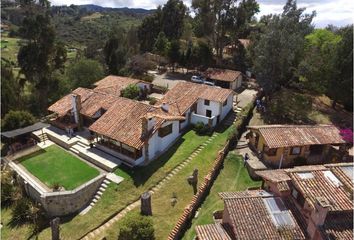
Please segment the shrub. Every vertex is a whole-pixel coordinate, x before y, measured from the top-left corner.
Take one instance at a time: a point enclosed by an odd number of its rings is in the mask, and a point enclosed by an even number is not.
[[[7,131],[28,126],[35,123],[35,117],[30,113],[26,111],[9,111],[5,116],[2,122],[2,131]]]
[[[15,185],[14,184],[14,180],[11,172],[9,171],[3,171],[1,175],[1,202],[2,206],[6,206],[11,204],[13,201],[13,196],[15,195],[16,189]]]
[[[134,84],[131,84],[126,87],[128,88],[123,89],[121,92],[122,97],[128,98],[131,99],[138,99],[140,91],[140,90],[138,86]]]
[[[131,213],[133,214],[128,215],[122,222],[118,238],[118,240],[153,240],[155,239],[152,219],[149,217],[139,215],[141,214],[135,213]]]
[[[197,122],[194,126],[194,128],[195,132],[199,135],[204,135],[210,132],[211,129],[210,129],[208,125],[205,125],[205,124],[201,122]]]
[[[154,105],[157,101],[157,99],[153,97],[150,97],[148,98],[149,102],[150,105]]]

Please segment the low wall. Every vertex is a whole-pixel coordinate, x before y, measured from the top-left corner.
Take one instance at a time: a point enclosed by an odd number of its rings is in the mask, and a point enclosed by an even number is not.
[[[213,121],[212,122],[212,126],[213,128],[216,124],[216,117],[214,116],[210,118],[205,116],[193,113],[192,112],[191,119],[191,123],[195,124],[199,122],[201,122],[205,125],[208,125],[209,124],[209,120]]]
[[[77,212],[87,205],[94,196],[105,178],[107,174],[103,173],[93,179],[71,191],[50,192],[34,180],[32,176],[19,167],[16,163],[10,161],[9,165],[18,175],[18,181],[24,188],[28,196],[32,198],[35,201],[41,203],[46,212],[48,216],[52,217],[69,215]]]

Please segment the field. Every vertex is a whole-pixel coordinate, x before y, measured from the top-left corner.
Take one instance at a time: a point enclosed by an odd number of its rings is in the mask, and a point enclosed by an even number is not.
[[[1,37],[1,57],[6,59],[12,62],[16,65],[17,61],[17,54],[19,50],[20,46],[19,47],[18,42],[21,40],[18,38],[10,38],[5,35]]]
[[[99,171],[96,169],[88,165],[73,155],[69,153],[57,146],[53,145],[42,150],[29,155],[19,159],[20,163],[30,172],[49,187],[51,187],[55,184],[62,186],[67,190],[71,190],[79,186],[93,178],[99,175]]]

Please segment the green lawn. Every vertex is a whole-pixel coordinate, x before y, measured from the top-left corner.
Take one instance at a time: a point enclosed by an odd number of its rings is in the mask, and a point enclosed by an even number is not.
[[[20,163],[30,172],[44,183],[49,187],[51,187],[56,183],[63,187],[67,190],[71,190],[77,187],[91,179],[99,175],[99,171],[96,169],[90,166],[66,151],[55,145],[51,146],[34,153],[19,159]]]
[[[196,167],[198,170],[199,182],[201,182],[206,174],[210,171],[218,152],[224,145],[230,132],[234,129],[230,127],[218,132],[218,136],[215,137],[212,142],[205,147],[192,161],[168,181],[168,183],[152,196],[152,208],[153,214],[152,218],[154,223],[155,233],[156,239],[167,239],[168,235],[175,225],[178,219],[181,215],[185,207],[191,200],[194,194],[193,189],[187,182],[187,177],[192,174],[193,171]],[[114,224],[105,232],[104,231],[100,237],[105,237],[110,240],[117,239],[118,234],[121,221],[119,221]],[[174,194],[177,196],[177,202],[173,207],[171,204],[171,199]],[[138,211],[141,209],[137,209],[133,211]]]
[[[213,223],[213,212],[217,210],[222,210],[224,207],[223,202],[218,195],[219,191],[220,192],[240,191],[245,190],[249,187],[256,187],[260,186],[261,182],[259,181],[254,181],[250,178],[246,169],[243,165],[242,156],[236,155],[233,153],[229,153],[224,163],[224,167],[220,173],[213,186],[211,189],[210,193],[202,205],[197,218],[193,220],[192,225],[186,233],[182,239],[188,240],[192,240],[195,235],[195,226],[198,225]]]
[[[18,44],[19,38],[13,38],[2,36],[1,43],[1,54],[2,58],[4,58],[15,63],[17,63],[17,54],[19,50],[20,46]]]
[[[147,166],[138,168],[130,169],[122,166],[116,170],[116,175],[117,174],[125,178],[119,185],[111,184],[109,186],[95,206],[86,215],[82,216],[78,215],[69,221],[61,223],[61,236],[65,239],[77,239],[91,229],[96,227],[112,214],[119,211],[132,202],[138,199],[142,193],[150,189],[163,178],[176,166],[183,161],[199,146],[207,140],[210,136],[199,136],[193,131],[189,131],[184,135],[164,154],[158,159]],[[50,228],[47,228],[39,234],[39,239],[50,239]]]

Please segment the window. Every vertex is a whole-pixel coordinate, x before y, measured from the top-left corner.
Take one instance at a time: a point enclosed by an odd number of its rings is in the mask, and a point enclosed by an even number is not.
[[[226,106],[228,101],[228,99],[227,99],[223,102],[223,106]]]
[[[205,105],[209,106],[210,104],[210,100],[204,100],[204,105]]]
[[[300,178],[304,180],[305,179],[310,179],[314,178],[314,175],[310,172],[300,172],[302,173],[297,173],[297,174]]]
[[[280,228],[286,226],[290,227],[294,227],[295,225],[293,220],[289,212],[290,212],[285,206],[281,198],[277,197],[272,197],[270,198],[263,198],[263,200],[270,215],[273,221],[273,222],[276,226],[276,228]]]
[[[171,132],[172,134],[172,124],[170,124],[162,128],[160,128],[158,132],[158,136],[162,138],[170,134]]]
[[[212,114],[211,110],[206,110],[206,116],[210,118],[212,115]]]
[[[271,156],[276,156],[277,152],[277,148],[269,148],[268,146],[264,145],[263,146],[263,150],[266,155]]]
[[[291,150],[290,154],[293,155],[299,155],[301,152],[301,147],[292,147]]]

